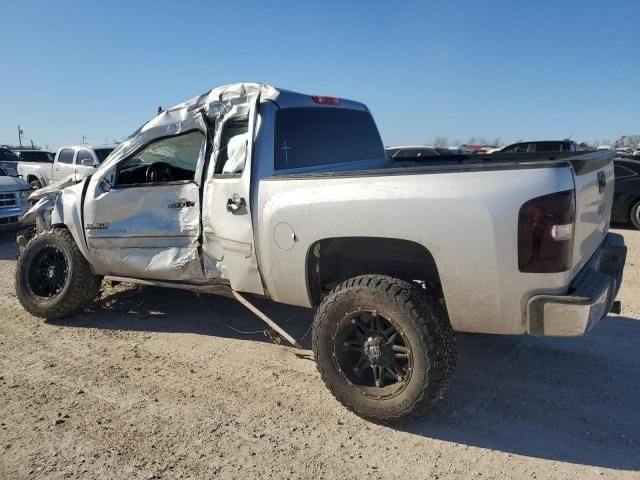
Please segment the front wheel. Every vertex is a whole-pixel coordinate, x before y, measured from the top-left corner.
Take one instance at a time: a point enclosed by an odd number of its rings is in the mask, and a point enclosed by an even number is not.
[[[30,313],[36,316],[48,319],[54,319],[69,316],[84,308],[98,294],[101,284],[101,277],[94,275],[91,271],[88,263],[78,248],[70,232],[66,229],[56,228],[36,235],[25,245],[17,261],[16,280],[16,294],[22,306]]]
[[[313,348],[319,371],[325,383],[333,394],[346,408],[363,417],[380,421],[386,421],[425,411],[435,403],[445,391],[455,363],[455,345],[453,333],[445,311],[437,301],[416,284],[380,275],[365,275],[348,280],[337,287],[324,299],[315,316],[313,327]]]
[[[635,228],[639,230],[640,230],[640,200],[639,200],[631,207],[630,214],[630,221]]]

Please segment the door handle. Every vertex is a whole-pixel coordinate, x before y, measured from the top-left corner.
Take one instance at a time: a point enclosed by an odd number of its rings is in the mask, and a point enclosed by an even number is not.
[[[246,206],[246,202],[244,198],[234,193],[233,197],[228,199],[227,203],[226,208],[228,212],[234,214]]]
[[[598,179],[599,193],[601,193],[605,190],[606,186],[606,176],[604,172],[600,171],[599,173],[598,171]]]

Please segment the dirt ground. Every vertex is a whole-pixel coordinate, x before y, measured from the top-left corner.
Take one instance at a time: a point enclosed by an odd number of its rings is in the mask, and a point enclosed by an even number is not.
[[[607,317],[585,338],[566,339],[458,334],[458,366],[446,397],[429,416],[391,427],[376,425],[350,414],[331,397],[316,371],[311,352],[270,344],[261,332],[264,326],[240,305],[223,297],[198,297],[188,292],[126,286],[106,287],[98,304],[69,320],[44,323],[24,312],[17,302],[14,289],[15,250],[11,236],[0,238],[0,479],[136,479],[283,478],[540,479],[640,478],[640,349],[640,231],[622,230],[630,250],[622,292],[623,315]],[[310,311],[262,302],[261,306],[309,347]]]

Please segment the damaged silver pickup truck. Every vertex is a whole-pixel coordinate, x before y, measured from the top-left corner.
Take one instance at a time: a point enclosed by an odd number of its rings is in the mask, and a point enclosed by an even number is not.
[[[317,309],[312,332],[313,349],[321,376],[336,398],[355,413],[373,419],[392,419],[427,409],[443,394],[455,364],[454,331],[559,336],[581,335],[620,304],[616,300],[627,251],[621,236],[608,233],[614,173],[611,152],[569,153],[563,157],[499,156],[477,159],[460,156],[426,163],[388,160],[372,116],[365,105],[340,98],[303,95],[261,84],[245,83],[219,87],[159,114],[122,143],[92,175],[76,184],[52,186],[32,194],[37,203],[27,215],[37,228],[21,237],[16,283],[17,296],[26,310],[42,318],[62,318],[80,310],[98,294],[103,279],[233,295],[296,346],[297,342],[245,299],[244,293],[261,295],[278,302]]]

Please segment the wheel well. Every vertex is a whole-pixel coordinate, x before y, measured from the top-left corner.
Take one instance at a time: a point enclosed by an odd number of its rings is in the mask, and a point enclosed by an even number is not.
[[[432,291],[438,295],[442,295],[440,277],[433,255],[422,245],[408,240],[373,237],[341,237],[320,240],[311,246],[307,255],[307,287],[313,305],[318,305],[323,297],[338,284],[350,278],[366,274],[379,274],[410,281],[421,281]]]

